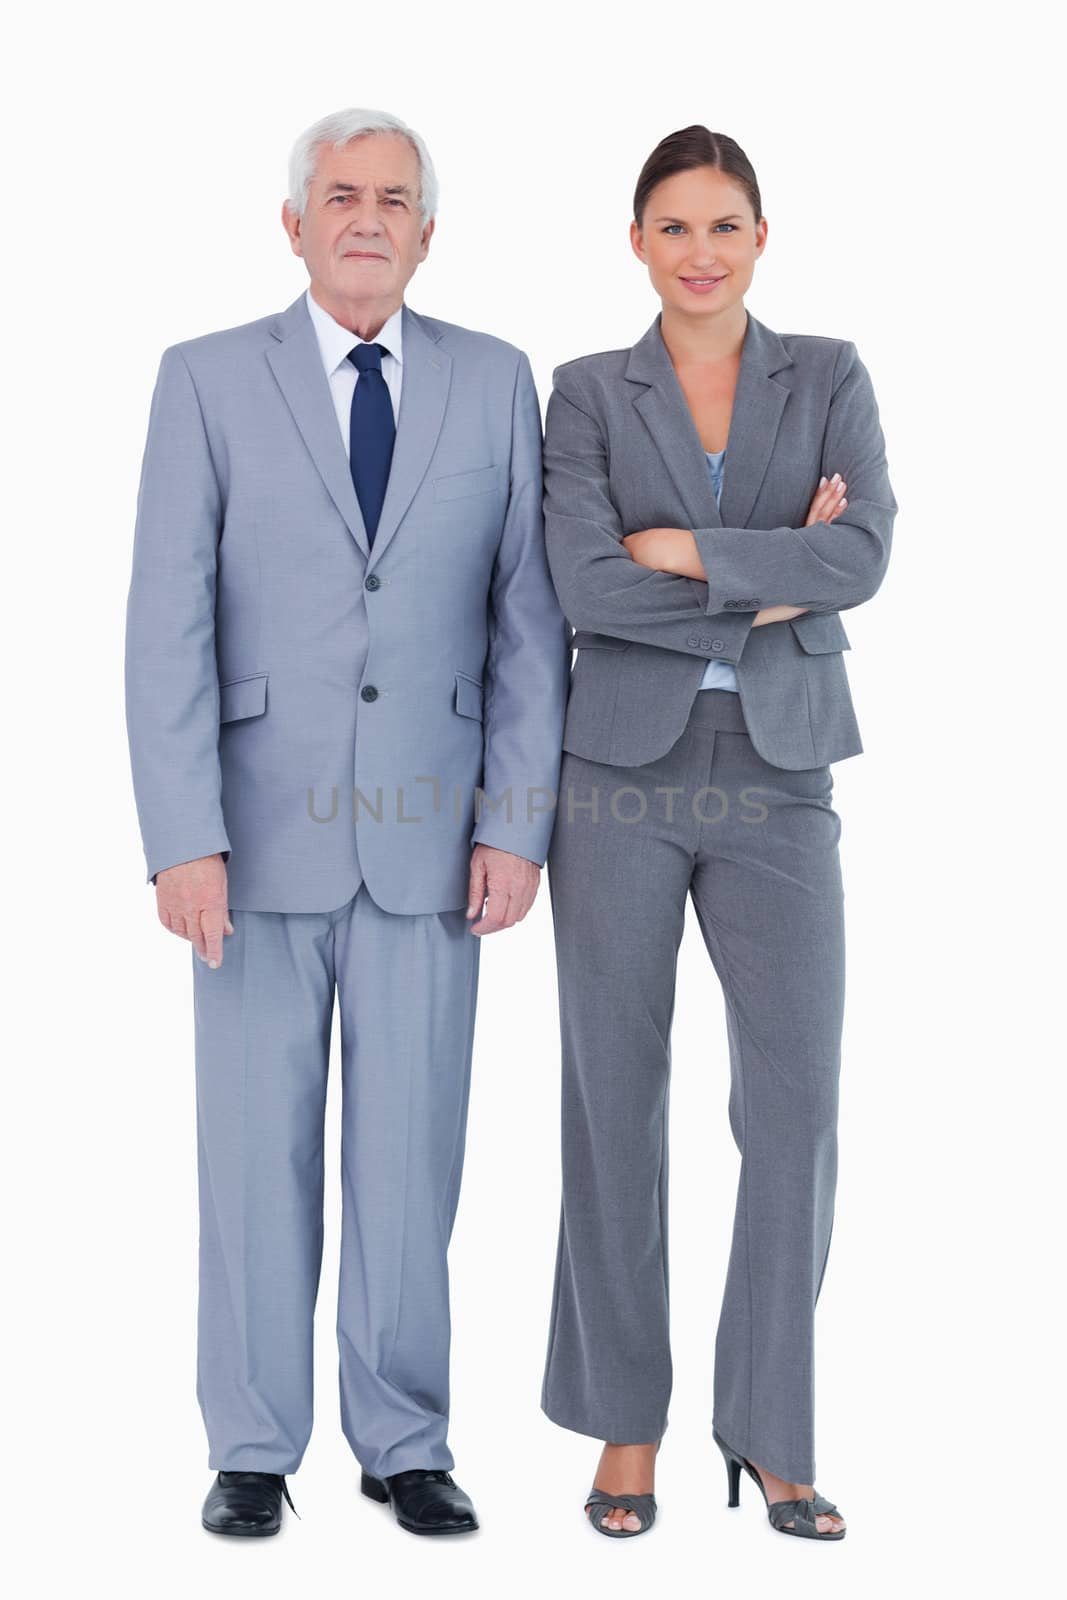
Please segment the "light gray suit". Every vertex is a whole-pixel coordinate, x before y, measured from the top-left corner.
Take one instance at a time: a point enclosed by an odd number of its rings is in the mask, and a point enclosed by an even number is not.
[[[162,868],[220,851],[227,856],[231,908],[325,912],[350,899],[364,880],[378,905],[396,913],[465,907],[471,838],[543,862],[553,822],[551,796],[559,761],[558,713],[566,692],[565,627],[545,568],[541,498],[541,415],[527,357],[503,340],[403,310],[405,378],[389,485],[371,552],[305,299],[302,294],[284,313],[172,346],[161,357],[142,471],[127,621],[127,711],[133,778],[150,880]],[[474,816],[478,784],[486,796],[479,821]]]
[[[142,470],[127,620],[127,711],[132,769],[148,873],[220,851],[227,860],[231,934],[216,972],[193,954],[200,1193],[199,1395],[214,1469],[295,1472],[312,1429],[312,1322],[322,1254],[323,1126],[334,993],[341,1013],[343,1214],[338,1319],[342,1426],[358,1460],[373,1475],[454,1464],[447,1444],[449,1312],[446,1256],[462,1169],[480,942],[465,922],[471,844],[481,841],[543,864],[552,830],[567,676],[567,631],[548,573],[543,541],[540,412],[527,356],[503,341],[403,309],[404,378],[389,484],[372,548],[368,541],[305,295],[283,313],[167,348],[159,367]]]
[[[563,1198],[542,1406],[559,1424],[614,1442],[650,1442],[664,1433],[672,1381],[667,1254],[667,1117],[676,957],[690,895],[724,995],[731,1065],[730,1122],[742,1159],[731,1255],[716,1345],[715,1426],[748,1459],[793,1482],[814,1483],[813,1314],[829,1249],[836,1177],[836,1126],[844,988],[843,895],[830,763],[862,750],[842,655],[849,646],[838,612],[871,598],[886,572],[895,507],[871,380],[850,341],[776,334],[748,313],[718,506],[700,440],[656,320],[634,348],[589,356],[556,369],[545,435],[546,537],[551,572],[577,645],[549,870],[556,937],[563,1048]],[[653,525],[693,529],[708,581],[651,571],[633,562],[619,540]],[[802,525],[821,474],[845,476],[849,506],[833,524]],[[707,660],[735,662],[738,692],[698,688]],[[755,611],[782,602],[812,608],[794,621],[751,628]]]

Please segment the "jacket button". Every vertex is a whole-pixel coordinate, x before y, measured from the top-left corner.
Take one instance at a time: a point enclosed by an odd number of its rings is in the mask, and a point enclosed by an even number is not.
[[[381,581],[378,576],[372,574],[365,579],[365,589],[372,591],[376,590],[380,587]]]
[[[724,641],[720,639],[713,639],[711,642],[711,647],[713,651],[720,652],[724,649]]]
[[[371,685],[365,685],[361,691],[361,698],[367,702],[372,702],[376,700],[379,692],[375,686]]]

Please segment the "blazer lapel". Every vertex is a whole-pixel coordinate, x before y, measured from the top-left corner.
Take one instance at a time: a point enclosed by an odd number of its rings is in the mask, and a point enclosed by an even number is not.
[[[332,498],[364,556],[371,554],[365,527],[313,325],[303,292],[276,320],[270,331],[277,343],[267,349],[267,357],[306,446]]]
[[[394,536],[429,466],[443,423],[452,374],[452,358],[440,348],[440,334],[405,304],[402,312],[403,370],[399,416],[387,489],[373,545],[372,562],[377,561]]]
[[[772,376],[793,364],[779,336],[748,313],[725,459],[721,507],[717,504],[703,446],[662,336],[660,315],[632,348],[624,377],[642,386],[633,403],[659,449],[693,528],[746,527],[769,463],[789,389]]]

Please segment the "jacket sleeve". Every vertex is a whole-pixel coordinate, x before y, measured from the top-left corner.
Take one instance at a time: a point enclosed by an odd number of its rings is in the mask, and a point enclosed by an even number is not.
[[[820,521],[799,529],[783,527],[767,530],[715,528],[693,530],[708,581],[708,612],[717,612],[722,606],[758,609],[784,603],[803,606],[810,612],[829,612],[852,608],[872,598],[887,570],[897,503],[889,481],[884,440],[871,379],[853,343],[844,340],[835,365],[834,384],[825,431],[820,472],[828,477],[839,471],[846,482],[847,508],[831,523]]]
[[[709,586],[703,581],[652,570],[634,562],[621,542],[625,532],[611,496],[607,452],[600,425],[571,377],[557,370],[547,409],[545,443],[545,525],[549,567],[565,614],[572,626],[709,659],[738,662],[756,612],[728,611],[709,602]]]
[[[217,547],[222,523],[221,498],[199,400],[189,368],[178,346],[163,351],[152,401],[138,493],[131,580],[127,599],[125,663],[126,717],[133,784],[150,884],[165,867],[217,853],[229,858],[230,848],[222,813],[219,751],[219,694],[215,647],[215,602]]]
[[[552,584],[545,553],[543,508],[541,413],[527,355],[520,354],[512,400],[509,498],[490,583],[488,621],[489,641],[483,698],[484,754],[482,791],[477,797],[473,840],[545,864],[554,820],[570,664],[569,631]]]

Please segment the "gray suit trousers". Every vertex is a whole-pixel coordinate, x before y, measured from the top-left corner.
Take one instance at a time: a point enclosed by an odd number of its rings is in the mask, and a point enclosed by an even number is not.
[[[667,1242],[669,1080],[677,956],[690,894],[724,997],[731,1067],[730,1124],[742,1157],[731,1251],[715,1349],[714,1426],[746,1458],[789,1481],[814,1483],[814,1313],[830,1245],[837,1169],[837,1109],[844,994],[843,892],[830,767],[787,770],[770,765],[754,750],[736,693],[698,691],[685,731],[662,758],[632,769],[565,754],[548,869],[556,941],[562,1036],[562,1208],[542,1407],[561,1426],[611,1442],[651,1442],[665,1433],[672,1379]]]
[[[324,1124],[334,992],[340,1009],[342,1094],[342,1216],[337,1327],[342,1430],[362,1468],[380,1477],[415,1467],[452,1468],[448,1444],[450,1313],[446,1254],[459,1196],[469,1091],[480,946],[461,910],[401,915],[380,909],[364,884],[348,903],[329,913],[232,910],[222,967],[212,971],[193,950],[200,1211],[197,1393],[208,1434],[210,1469],[296,1472],[308,1441],[313,1421],[313,1319],[323,1246]]]

